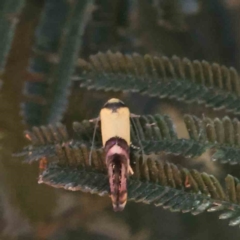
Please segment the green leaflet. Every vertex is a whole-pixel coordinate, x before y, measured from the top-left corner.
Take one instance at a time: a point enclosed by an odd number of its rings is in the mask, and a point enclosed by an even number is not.
[[[222,119],[217,118],[213,119],[207,118],[200,119],[194,116],[189,115],[185,115],[184,120],[188,130],[191,139],[198,142],[204,144],[211,145],[215,152],[212,157],[213,160],[217,160],[222,163],[239,164],[240,162],[239,158],[240,150],[240,122],[236,118],[232,120],[227,116]]]
[[[240,83],[238,74],[234,68],[228,68],[215,63],[211,64],[205,61],[200,62],[199,60],[191,61],[185,58],[181,59],[175,56],[169,58],[164,56],[160,57],[153,57],[149,55],[142,56],[135,53],[131,55],[119,53],[113,53],[109,51],[106,53],[99,53],[90,57],[88,62],[82,60],[78,62],[78,69],[76,73],[80,82],[80,86],[89,89],[109,91],[119,91],[138,92],[149,97],[172,98],[188,103],[193,102],[200,104],[204,103],[206,106],[216,110],[224,108],[228,111],[234,112],[236,114],[240,114]]]
[[[53,71],[52,80],[52,88],[49,94],[50,103],[48,107],[46,122],[49,123],[58,121],[61,119],[62,115],[66,108],[67,102],[67,98],[69,94],[70,90],[71,82],[70,76],[72,75],[75,66],[74,63],[77,59],[78,53],[80,49],[82,43],[81,41],[83,32],[87,22],[89,13],[87,10],[89,10],[88,8],[92,3],[93,1],[82,0],[78,0],[73,3],[71,15],[66,27],[66,32],[61,47],[59,64],[57,66]]]

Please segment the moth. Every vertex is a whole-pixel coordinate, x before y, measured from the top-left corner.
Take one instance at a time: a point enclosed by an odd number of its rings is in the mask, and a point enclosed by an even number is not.
[[[134,173],[130,165],[130,161],[129,157],[131,140],[130,142],[130,117],[140,117],[137,115],[131,114],[128,107],[120,99],[112,98],[105,103],[101,110],[98,118],[93,120],[99,122],[100,120],[101,124],[102,144],[105,150],[105,159],[108,172],[110,188],[110,194],[114,211],[122,211],[127,203],[127,178]]]

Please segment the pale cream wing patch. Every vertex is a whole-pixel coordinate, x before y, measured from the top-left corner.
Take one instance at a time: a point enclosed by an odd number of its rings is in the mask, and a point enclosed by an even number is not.
[[[111,109],[103,108],[100,112],[101,127],[102,137],[102,141],[104,147],[105,145],[106,141],[113,137],[119,137],[123,139],[130,145],[130,113],[128,108],[126,107],[122,107],[116,110],[116,112],[112,112],[112,110]]]

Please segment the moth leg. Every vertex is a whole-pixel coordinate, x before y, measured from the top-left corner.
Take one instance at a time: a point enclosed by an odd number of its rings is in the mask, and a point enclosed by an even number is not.
[[[94,148],[94,144],[96,133],[98,123],[100,119],[100,117],[96,117],[98,118],[90,119],[89,122],[93,122],[95,124],[93,136],[92,140],[92,144],[91,149],[89,155],[89,164],[91,167],[92,153]]]
[[[133,171],[131,166],[129,164],[128,169],[128,173],[129,175],[133,175],[134,173],[134,171]]]
[[[132,123],[135,129],[136,133],[139,143],[140,146],[138,147],[139,146],[134,146],[132,143],[130,144],[133,149],[137,149],[142,152],[142,164],[144,165],[146,162],[146,160],[144,156],[144,149],[142,143],[141,144],[140,134],[139,134],[137,126],[134,120],[132,118]],[[142,116],[140,115],[136,115],[132,113],[131,112],[130,117],[135,118],[139,118]]]
[[[90,119],[89,122],[98,123],[96,122],[100,121],[100,117],[98,117],[96,118]]]
[[[130,113],[130,117],[133,118],[137,118],[141,117],[141,115],[137,115],[132,113]]]
[[[141,147],[139,146],[133,145],[135,144],[130,143],[130,147],[135,150],[139,150],[139,151],[137,151],[140,155],[140,151],[143,153],[141,153],[142,157],[142,164],[143,166],[146,162],[147,158],[145,157],[143,149],[141,151]]]
[[[130,143],[130,146],[131,148],[140,150],[140,147],[135,145],[132,143]]]

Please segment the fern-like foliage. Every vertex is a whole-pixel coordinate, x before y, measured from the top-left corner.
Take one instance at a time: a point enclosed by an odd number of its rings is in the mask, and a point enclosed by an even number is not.
[[[199,142],[199,144],[207,145],[215,150],[215,151],[212,157],[213,160],[217,160],[223,163],[238,164],[240,163],[239,159],[240,149],[240,122],[236,118],[232,120],[227,116],[222,119],[217,118],[213,119],[207,118],[200,119],[194,116],[186,115],[184,119],[191,139],[195,141]]]
[[[135,148],[131,150],[131,165],[134,171],[134,175],[129,179],[128,188],[129,193],[128,198],[136,202],[151,203],[174,211],[189,212],[196,215],[206,210],[210,211],[228,210],[220,215],[220,219],[231,218],[230,225],[240,225],[240,185],[239,180],[229,175],[225,178],[225,189],[214,176],[199,172],[195,170],[189,170],[164,161],[156,154],[152,155],[152,151],[166,151],[171,146],[176,148],[176,145],[171,145],[171,141],[175,143],[181,143],[182,139],[178,139],[172,123],[168,116],[152,115],[133,118],[134,124],[131,125],[131,134],[133,142],[138,140],[136,128],[141,139],[143,139],[144,157]],[[94,123],[85,120],[81,123],[77,122],[73,124],[74,133],[75,137],[71,139],[65,126],[59,123],[55,125],[37,127],[33,127],[31,131],[26,131],[25,135],[33,144],[26,147],[22,153],[16,155],[25,157],[26,163],[43,159],[47,159],[47,167],[39,176],[39,183],[44,183],[59,188],[63,188],[74,191],[79,190],[104,195],[108,193],[109,189],[107,172],[104,155],[104,151],[101,145],[101,136],[99,127],[96,136],[95,147],[92,152],[91,167],[89,164],[89,159]],[[217,142],[212,140],[214,135],[212,129],[206,130],[205,135],[202,129],[204,129],[202,124],[196,125],[196,121],[201,122],[194,117],[186,115],[185,118],[191,138],[190,140],[185,139],[185,141],[201,140],[202,146],[211,146]],[[224,124],[223,130],[227,133],[231,122],[227,117],[222,120],[218,120]],[[228,141],[230,135],[226,134],[220,139],[224,139],[221,143]],[[158,143],[155,148],[148,148],[147,142],[153,144]],[[207,129],[210,120],[204,119]],[[179,144],[179,149],[184,149]],[[216,130],[216,135],[220,134]],[[164,143],[168,146],[164,148]]]
[[[162,206],[173,211],[190,212],[195,215],[204,212],[207,208],[208,211],[229,210],[220,215],[220,219],[231,218],[230,225],[239,225],[240,205],[239,192],[240,186],[237,179],[229,175],[225,180],[226,186],[225,190],[214,176],[192,170],[191,171],[163,161],[155,157],[147,157],[146,164],[142,164],[142,159],[133,155],[131,158],[134,174],[129,180],[128,184],[129,200]],[[39,183],[44,183],[54,187],[75,191],[80,190],[86,192],[96,193],[102,196],[108,194],[109,189],[107,172],[104,157],[103,150],[93,150],[92,155],[92,165],[89,167],[89,146],[72,141],[65,144],[57,144],[53,154],[47,151],[40,157],[48,159],[48,167],[39,177]],[[63,135],[58,132],[58,139],[64,141],[65,133]],[[37,143],[42,142],[41,138],[33,140]]]
[[[25,161],[28,162],[37,161],[45,156],[46,154],[50,156],[55,156],[58,148],[61,149],[63,144],[70,141],[69,140],[69,139],[67,131],[65,126],[59,123],[55,125],[50,125],[47,127],[43,126],[39,127],[34,127],[33,126],[32,131],[25,131],[25,137],[30,140],[31,140],[32,144],[33,145],[28,146],[20,153],[15,154],[13,155],[20,156],[25,156]]]
[[[136,156],[141,155],[146,156],[162,152],[189,157],[201,155],[205,151],[208,146],[188,139],[180,139],[178,138],[172,122],[168,116],[156,114],[158,115],[144,115],[139,118],[135,118],[131,119],[131,139],[133,146],[132,151]],[[32,145],[26,147],[24,151],[16,155],[25,157],[25,161],[30,162],[39,160],[46,154],[54,155],[62,145],[64,150],[69,144],[70,142],[78,145],[85,144],[90,148],[93,144],[92,140],[95,124],[88,121],[87,119],[82,122],[74,122],[73,124],[74,136],[70,138],[65,126],[59,123],[55,125],[37,127],[33,127],[31,131],[25,131],[25,136],[32,141]],[[97,128],[94,144],[95,149],[102,149],[101,129]],[[136,148],[137,145],[140,148]]]
[[[92,1],[86,0],[78,0],[72,5],[71,16],[66,28],[66,31],[59,55],[60,59],[58,66],[54,69],[52,79],[53,83],[52,84],[53,87],[49,95],[50,103],[48,107],[48,116],[46,121],[47,123],[59,121],[61,119],[62,115],[66,108],[67,104],[67,98],[69,94],[71,83],[70,78],[74,71],[74,63],[76,62],[80,48],[82,43],[81,41],[84,29],[85,28],[89,13],[89,7],[92,3]]]
[[[138,54],[128,55],[124,55],[120,53],[113,53],[109,51],[106,53],[100,53],[90,56],[89,63],[83,60],[78,61],[79,65],[77,74],[82,87],[90,89],[109,91],[120,91],[137,92],[151,97],[168,98],[172,98],[189,103],[192,102],[203,103],[207,106],[216,110],[224,108],[228,111],[240,114],[240,83],[238,74],[234,68],[228,68],[215,63],[211,64],[205,61],[191,61],[185,58],[181,59],[175,56],[171,58],[165,57],[153,57],[149,55],[142,56]]]
[[[59,1],[46,1],[45,7],[43,12],[42,19],[40,23],[37,35],[37,41],[35,47],[36,56],[31,64],[30,82],[26,84],[26,88],[25,90],[28,96],[36,95],[35,101],[28,102],[22,107],[28,124],[35,125],[44,124],[61,120],[63,114],[66,109],[68,101],[67,99],[70,91],[71,82],[70,77],[74,70],[74,62],[76,61],[82,42],[82,36],[84,28],[88,19],[89,7],[91,5],[92,1],[79,0],[71,2],[67,2],[64,0]],[[49,24],[51,24],[54,32],[49,33]],[[39,103],[39,96],[43,98]]]
[[[17,0],[19,1],[11,0],[2,0],[0,3],[0,37],[1,35],[0,42],[0,71],[1,73],[4,69],[9,50],[10,50],[13,37],[14,37],[15,28],[17,23],[18,23],[18,19],[22,9],[25,2],[24,0]]]
[[[237,119],[232,120],[228,117],[224,117],[222,120],[217,118],[213,120],[209,118],[200,119],[195,116],[185,115],[184,119],[190,138],[188,139],[178,138],[173,122],[168,116],[156,114],[157,115],[142,115],[140,118],[131,118],[131,140],[133,145],[141,148],[132,147],[132,151],[136,156],[141,155],[146,156],[163,152],[168,154],[181,155],[187,157],[194,157],[199,156],[204,153],[207,149],[211,149],[212,160],[217,160],[221,163],[239,164],[240,162],[238,158],[240,150],[239,144],[240,124]],[[90,148],[93,144],[96,150],[102,148],[101,131],[100,127],[97,128],[95,139],[93,143],[92,140],[95,124],[87,120],[73,123],[74,136],[70,138],[65,126],[59,123],[55,125],[37,127],[33,127],[31,131],[25,131],[25,136],[32,140],[32,145],[28,146],[20,155],[27,155],[26,161],[30,162],[41,159],[44,154],[53,154],[62,145],[68,145],[71,141],[78,145],[84,143]]]
[[[64,0],[57,0],[55,1],[45,1],[44,7],[42,11],[41,18],[36,30],[35,38],[35,42],[33,47],[34,55],[31,59],[29,65],[28,74],[28,78],[25,83],[24,90],[24,94],[27,100],[27,101],[22,104],[22,114],[26,123],[31,126],[39,125],[45,121],[45,117],[46,101],[48,94],[48,90],[51,85],[49,79],[56,61],[53,59],[57,57],[60,46],[60,41],[62,34],[63,29],[70,11],[70,5]]]

